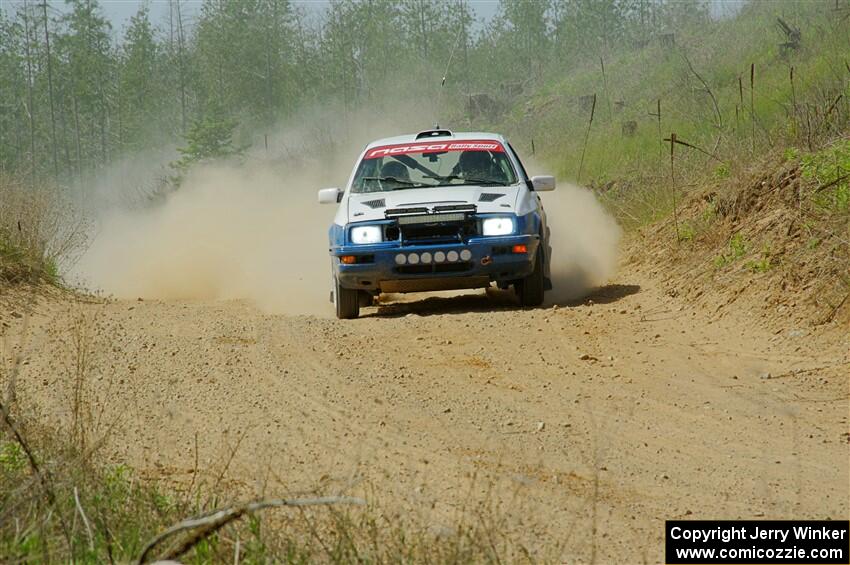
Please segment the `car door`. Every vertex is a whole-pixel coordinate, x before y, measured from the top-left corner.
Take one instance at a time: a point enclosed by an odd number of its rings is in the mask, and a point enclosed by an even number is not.
[[[545,289],[550,291],[552,287],[551,278],[551,264],[552,250],[550,242],[551,231],[549,227],[545,210],[542,200],[539,194],[535,192],[532,185],[528,174],[517,152],[508,141],[508,147],[512,153],[527,186],[530,191],[534,192],[536,200],[541,223],[541,234],[542,239],[541,244],[544,250],[544,274],[546,281]]]

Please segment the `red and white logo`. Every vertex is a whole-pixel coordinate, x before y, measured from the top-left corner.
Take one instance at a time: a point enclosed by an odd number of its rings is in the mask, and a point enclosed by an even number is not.
[[[453,151],[479,151],[504,152],[503,146],[498,142],[486,140],[470,140],[468,141],[433,143],[407,144],[384,146],[371,149],[365,155],[364,159],[372,159],[389,156],[419,153],[433,153]]]

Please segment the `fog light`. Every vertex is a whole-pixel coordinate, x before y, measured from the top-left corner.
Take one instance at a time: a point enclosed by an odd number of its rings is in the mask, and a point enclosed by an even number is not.
[[[527,253],[527,246],[524,244],[517,244],[512,247],[512,253],[517,254],[523,254]]]
[[[354,256],[341,256],[340,259],[341,262],[348,265],[357,263],[356,262],[356,257]]]
[[[400,253],[395,256],[395,263],[399,265],[403,265],[406,263],[407,259],[405,255]]]
[[[410,264],[418,264],[420,259],[418,255],[416,253],[412,253],[408,255],[407,259]]]
[[[447,255],[447,257],[448,261],[452,262],[456,262],[458,259],[458,253],[455,251],[449,251]]]
[[[431,254],[429,252],[425,252],[421,254],[421,259],[422,263],[430,263],[432,258]]]
[[[472,255],[471,251],[467,250],[469,249],[465,249],[460,252],[460,258],[464,261],[468,261],[471,259]]]
[[[434,254],[434,261],[438,263],[441,263],[445,261],[446,257],[445,253],[441,251],[439,251]]]

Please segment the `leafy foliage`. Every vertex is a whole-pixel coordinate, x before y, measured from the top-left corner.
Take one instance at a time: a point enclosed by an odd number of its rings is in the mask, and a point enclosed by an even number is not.
[[[726,252],[716,257],[714,263],[716,268],[721,268],[733,263],[742,257],[747,253],[747,244],[743,235],[739,233],[735,233],[729,240],[728,248]]]
[[[194,164],[241,155],[242,148],[234,146],[233,136],[238,122],[228,117],[219,104],[213,103],[204,117],[194,122],[185,136],[186,145],[177,149],[182,157],[172,166],[182,175]]]
[[[819,185],[815,199],[816,203],[824,209],[845,213],[850,211],[850,140],[843,140],[815,153],[804,155],[801,160],[801,166],[803,177],[812,180],[816,180]]]

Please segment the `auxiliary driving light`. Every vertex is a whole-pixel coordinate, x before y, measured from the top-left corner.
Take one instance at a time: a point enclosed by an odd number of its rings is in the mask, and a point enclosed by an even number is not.
[[[415,253],[410,253],[407,258],[408,262],[413,265],[418,264],[420,260],[420,256]]]
[[[447,257],[448,261],[452,262],[456,262],[457,261],[459,257],[457,252],[455,251],[449,251],[447,255]]]
[[[421,258],[422,263],[430,263],[432,259],[432,255],[428,252],[423,252],[425,253],[422,253],[420,258]]]
[[[399,265],[404,265],[407,261],[407,259],[405,255],[401,253],[400,253],[395,256],[395,263]]]
[[[446,260],[446,256],[444,252],[440,251],[439,251],[434,254],[434,261],[438,263],[442,263]]]
[[[460,252],[460,258],[464,261],[468,261],[472,258],[472,254],[470,250],[466,249],[465,249]]]

